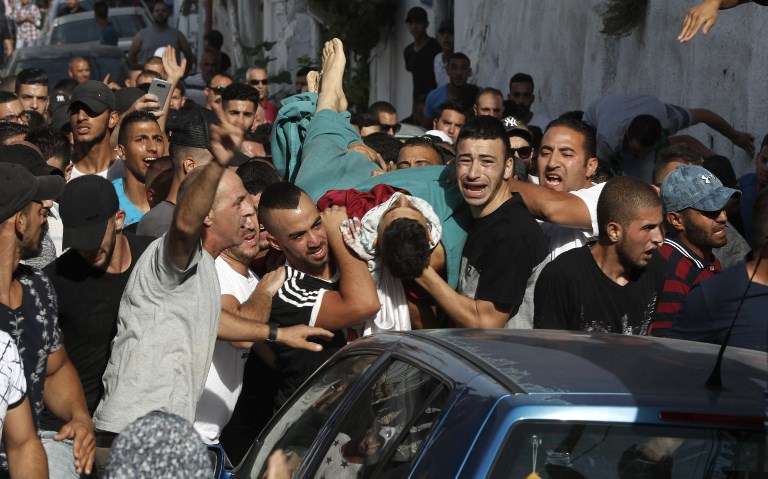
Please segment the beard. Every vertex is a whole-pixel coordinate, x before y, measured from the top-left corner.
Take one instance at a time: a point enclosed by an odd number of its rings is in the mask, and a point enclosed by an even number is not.
[[[42,247],[43,241],[47,234],[49,227],[46,221],[41,227],[37,238],[30,238],[21,242],[21,259],[25,260],[38,257],[42,251]]]

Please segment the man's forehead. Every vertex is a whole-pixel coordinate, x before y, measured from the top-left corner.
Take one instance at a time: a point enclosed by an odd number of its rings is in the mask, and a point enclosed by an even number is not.
[[[566,127],[557,126],[548,129],[545,133],[541,143],[543,148],[544,146],[553,148],[564,147],[583,149],[584,143],[584,137],[581,133]]]
[[[510,83],[510,90],[521,91],[532,91],[533,89],[532,85],[528,82],[514,82]]]
[[[255,107],[252,101],[248,100],[229,100],[227,102],[226,109],[231,111],[233,110],[240,111],[253,112],[255,111]]]
[[[458,111],[446,109],[441,113],[440,120],[445,122],[460,123],[464,123],[466,116]]]
[[[266,79],[267,75],[267,71],[261,68],[251,68],[248,72],[248,77],[252,79]]]
[[[468,155],[472,156],[489,155],[499,158],[503,158],[506,147],[505,143],[501,138],[493,139],[465,138],[458,143],[457,148],[457,155]]]

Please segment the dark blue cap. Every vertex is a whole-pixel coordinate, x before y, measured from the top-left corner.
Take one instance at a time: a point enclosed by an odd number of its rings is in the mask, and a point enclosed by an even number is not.
[[[730,198],[735,194],[741,194],[738,190],[725,187],[717,177],[705,168],[697,165],[682,165],[670,173],[661,185],[661,195],[664,206],[666,212],[677,212],[689,208],[708,212],[722,210]]]

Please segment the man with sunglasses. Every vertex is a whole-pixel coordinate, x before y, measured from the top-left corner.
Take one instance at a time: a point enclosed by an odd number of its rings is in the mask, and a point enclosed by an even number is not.
[[[513,157],[522,161],[528,171],[531,169],[531,162],[534,150],[533,146],[533,138],[532,134],[525,124],[514,117],[508,116],[502,120],[508,137],[510,149],[510,153]],[[525,177],[519,179],[525,180]]]
[[[400,131],[401,125],[398,121],[397,111],[393,105],[385,101],[379,101],[372,104],[369,108],[369,114],[376,118],[380,127],[382,132],[392,136],[396,135]]]
[[[246,82],[258,91],[260,100],[260,105],[264,113],[264,121],[267,123],[273,123],[277,115],[277,108],[269,99],[269,86],[268,73],[265,67],[254,66],[248,69],[246,73]]]
[[[214,104],[220,104],[222,100],[221,96],[225,88],[229,86],[234,82],[230,75],[223,73],[216,73],[211,79],[204,91],[206,99],[206,107],[213,112]]]

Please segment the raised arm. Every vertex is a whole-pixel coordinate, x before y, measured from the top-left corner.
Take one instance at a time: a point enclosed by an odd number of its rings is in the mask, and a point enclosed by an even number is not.
[[[243,132],[226,120],[220,106],[216,104],[215,109],[219,119],[219,125],[210,125],[212,161],[198,170],[194,170],[185,181],[179,196],[178,202],[167,237],[169,256],[174,265],[181,270],[185,270],[189,264],[193,253],[198,246],[202,229],[203,221],[211,208],[220,179],[242,141]]]
[[[328,291],[324,294],[315,325],[332,330],[338,330],[347,327],[355,326],[372,317],[378,312],[380,305],[374,282],[365,262],[357,257],[349,250],[344,242],[340,229],[340,224],[348,218],[344,207],[332,206],[321,213],[323,224],[327,232],[328,242],[340,275],[338,291]]]
[[[751,157],[755,155],[754,138],[750,133],[742,132],[735,129],[724,119],[716,113],[708,109],[698,108],[690,109],[691,115],[691,125],[699,123],[704,123],[713,129],[717,131],[730,140],[737,146],[745,151]]]
[[[537,218],[548,222],[568,227],[586,229],[592,229],[592,220],[587,206],[581,198],[568,192],[555,191],[535,184],[518,181],[513,179],[509,183],[511,191],[520,193],[529,211]]]

